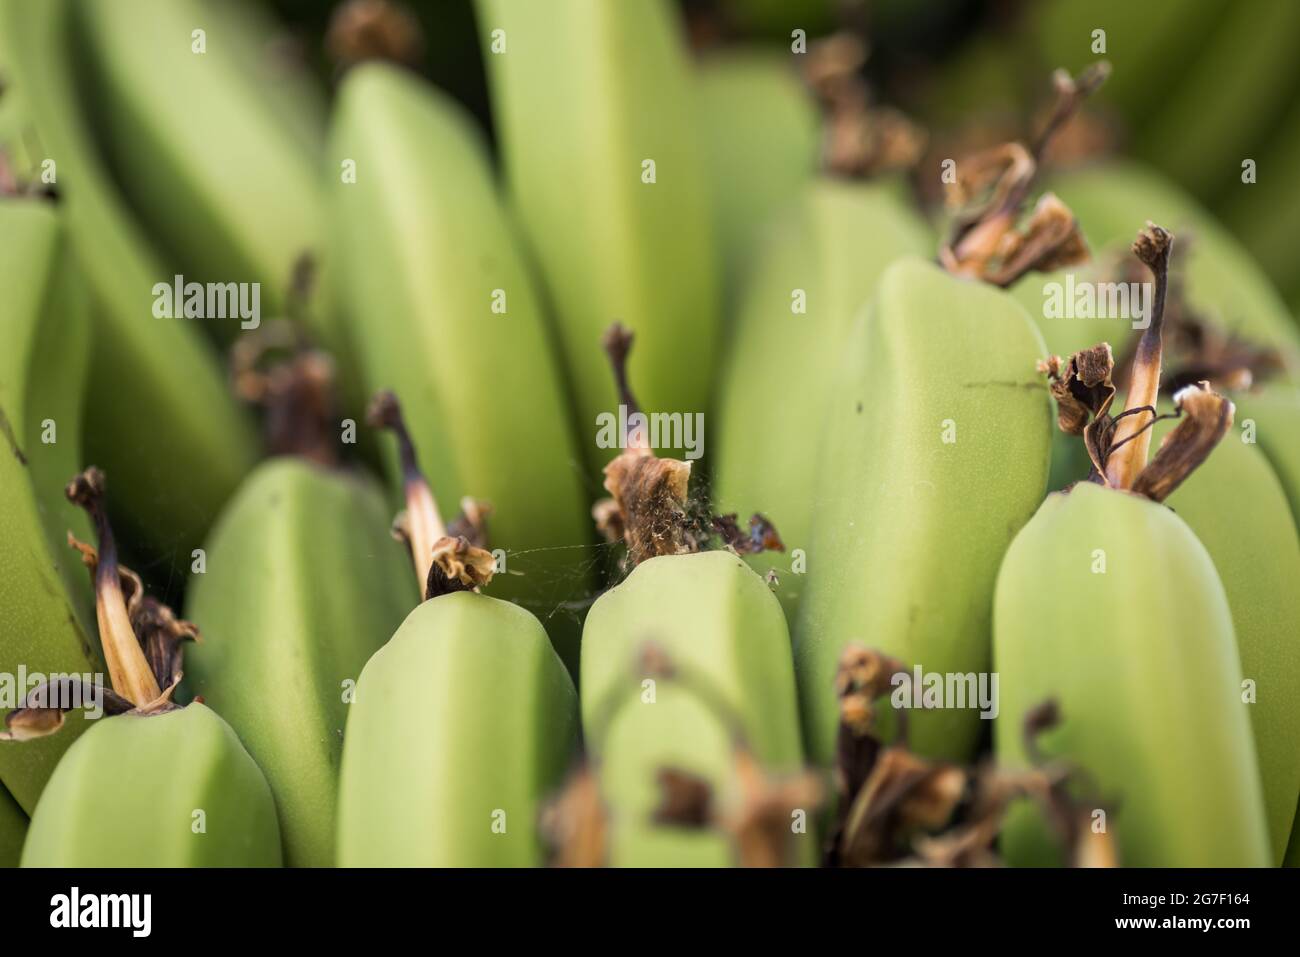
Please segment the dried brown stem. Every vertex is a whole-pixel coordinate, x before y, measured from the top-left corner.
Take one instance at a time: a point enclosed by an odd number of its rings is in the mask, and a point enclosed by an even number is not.
[[[1154,407],[1158,399],[1163,346],[1164,313],[1168,279],[1168,270],[1173,234],[1149,222],[1133,244],[1134,254],[1154,273],[1155,293],[1150,324],[1143,332],[1135,354],[1126,410]],[[1122,489],[1131,489],[1137,477],[1145,467],[1150,444],[1150,431],[1142,428],[1150,422],[1145,415],[1131,415],[1117,420],[1113,442],[1114,453],[1109,456],[1106,465],[1107,484]]]
[[[121,585],[115,541],[104,505],[105,479],[102,471],[92,466],[73,479],[65,489],[68,500],[86,510],[93,522],[98,540],[98,561],[94,574],[97,619],[100,638],[113,690],[138,707],[160,698],[161,693],[158,683],[133,629]]]

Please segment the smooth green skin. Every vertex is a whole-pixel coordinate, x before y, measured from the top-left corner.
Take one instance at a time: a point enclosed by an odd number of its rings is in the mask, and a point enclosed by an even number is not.
[[[1289,0],[1253,0],[1249,3],[1231,3],[1214,29],[1208,46],[1196,59],[1180,64],[1176,89],[1135,133],[1134,152],[1160,167],[1177,182],[1209,202],[1241,181],[1241,164],[1282,119],[1300,73],[1300,63],[1295,56],[1294,39],[1300,32],[1300,6]]]
[[[987,672],[990,664],[992,595],[998,562],[1012,539],[1041,502],[1047,478],[1052,404],[1034,369],[1045,348],[1029,317],[1009,296],[991,287],[949,276],[933,264],[905,257],[885,270],[870,308],[859,317],[843,350],[846,359],[827,414],[806,582],[795,630],[795,657],[808,751],[816,764],[829,765],[833,758],[838,705],[830,689],[842,649],[858,641],[932,673]],[[909,744],[923,756],[955,760],[970,759],[984,724],[973,707],[909,713]],[[956,423],[956,442],[944,443],[945,421]]]
[[[383,645],[418,599],[406,552],[389,534],[389,511],[378,488],[367,478],[332,472],[295,459],[275,459],[254,471],[220,518],[207,544],[207,573],[193,577],[186,616],[202,625],[203,641],[186,652],[186,677],[191,689],[228,720],[265,774],[280,814],[285,863],[291,866],[332,866],[335,854],[337,780],[348,708],[345,700],[370,656]]]
[[[1235,423],[1236,429],[1240,430],[1253,422],[1256,441],[1268,459],[1282,484],[1298,528],[1300,528],[1300,391],[1283,383],[1272,383],[1254,392],[1233,395],[1237,408]]]
[[[0,785],[0,867],[7,868],[18,866],[22,846],[28,826],[27,816],[5,789]]]
[[[514,604],[463,591],[438,597],[417,606],[389,641],[366,663],[348,718],[340,783],[338,857],[339,866],[464,867],[538,866],[544,861],[536,823],[542,802],[559,787],[573,757],[578,732],[577,699],[572,682],[536,618]],[[505,811],[505,833],[493,833],[494,811]]]
[[[1293,826],[1290,841],[1286,850],[1283,862],[1283,867],[1300,867],[1300,826]],[[1297,814],[1297,821],[1300,821],[1300,814]]]
[[[368,65],[351,70],[341,90],[330,147],[330,162],[337,171],[342,157],[357,161],[357,183],[331,185],[333,227],[349,320],[368,390],[392,389],[402,401],[404,416],[447,521],[455,516],[461,495],[482,499],[493,505],[488,524],[489,547],[507,551],[506,572],[488,586],[491,594],[521,603],[548,623],[560,654],[576,669],[579,626],[558,608],[561,602],[586,597],[592,533],[579,457],[567,426],[571,420],[564,383],[545,328],[543,306],[495,190],[481,137],[459,107],[405,72],[388,66]],[[400,488],[401,477],[393,441],[385,439],[390,475]],[[494,289],[506,291],[506,315],[491,312]]]
[[[1300,291],[1300,281],[1295,274],[1295,251],[1300,241],[1300,191],[1293,189],[1293,171],[1300,166],[1300,99],[1296,99],[1284,119],[1279,122],[1272,137],[1258,148],[1242,152],[1257,161],[1256,183],[1241,183],[1239,174],[1220,198],[1220,207],[1225,223],[1231,227],[1258,263],[1289,296],[1293,319],[1297,316],[1297,295]]]
[[[1241,673],[1227,597],[1207,551],[1175,512],[1142,498],[1087,483],[1066,494],[1051,494],[1009,549],[999,574],[995,603],[994,665],[1000,676],[1000,713],[994,726],[998,762],[1012,768],[1026,765],[1021,732],[1026,711],[1052,696],[1061,706],[1062,724],[1038,739],[1045,754],[1072,760],[1094,777],[1125,866],[1267,866],[1273,861],[1248,713],[1241,703]],[[1023,810],[1008,817],[1001,847],[1009,863],[1020,864],[1050,861],[1054,848],[1035,812]],[[1105,552],[1105,573],[1093,573],[1099,549]]]
[[[253,461],[256,447],[251,423],[230,394],[224,372],[193,320],[163,320],[154,318],[152,287],[168,275],[118,197],[89,132],[88,119],[73,87],[65,0],[0,0],[0,61],[8,83],[24,99],[45,152],[57,162],[57,182],[74,252],[94,300],[94,334],[86,428],[87,460],[100,465],[111,478],[115,525],[125,541],[148,541],[186,557]]]
[[[61,501],[63,485],[79,468],[80,446],[79,414],[88,346],[85,314],[70,267],[60,220],[53,205],[39,200],[0,199],[0,340],[5,346],[0,352],[0,672],[16,683],[20,667],[30,675],[103,673],[103,665],[87,640],[87,623],[93,620],[87,574],[65,542],[68,529],[88,539],[84,514]],[[25,811],[30,812],[58,760],[86,723],[74,715],[63,734],[21,745],[0,743],[0,781]],[[41,421],[55,419],[56,443],[41,442]],[[30,686],[11,689],[16,702]]]
[[[719,256],[726,269],[728,300],[734,299],[737,283],[752,265],[751,260],[760,230],[779,210],[794,203],[817,169],[820,147],[820,120],[817,108],[797,71],[797,58],[788,53],[753,47],[742,47],[711,54],[699,62],[697,69],[701,137],[709,170]]]
[[[1300,788],[1300,643],[1300,541],[1283,488],[1261,449],[1242,442],[1239,430],[1234,429],[1165,503],[1181,517],[1208,552],[1218,572],[1231,609],[1243,676],[1255,683],[1255,704],[1241,704],[1251,718],[1275,863],[1281,860],[1290,834]],[[1162,437],[1173,429],[1173,423],[1159,423],[1155,435]]]
[[[885,268],[901,255],[925,256],[934,246],[920,221],[884,186],[851,184],[826,178],[815,181],[802,192],[800,204],[771,228],[741,297],[716,398],[715,495],[722,511],[736,511],[742,521],[757,510],[774,521],[787,550],[751,556],[750,565],[761,574],[775,567],[780,578],[776,593],[792,622],[806,577],[792,571],[795,548],[808,552],[819,471],[818,464],[824,421],[835,393],[833,375],[855,315],[871,297]],[[792,292],[797,288],[806,291],[806,314],[792,314]]]
[[[722,834],[653,826],[649,817],[661,800],[655,773],[669,765],[706,777],[720,801],[730,800],[734,788],[732,735],[739,731],[763,767],[772,773],[797,771],[803,762],[788,632],[780,607],[763,580],[733,553],[719,551],[648,559],[592,606],[584,628],[581,685],[582,712],[587,744],[599,761],[603,794],[612,811],[611,863],[616,866],[735,866],[735,850]],[[697,675],[725,705],[726,715],[708,706],[697,686],[684,680],[658,679],[650,703],[641,676],[634,671],[638,654],[648,640],[660,645],[680,673]],[[807,864],[816,854],[813,829],[800,839],[799,858]]]
[[[721,320],[721,271],[716,260],[708,166],[698,127],[698,97],[679,24],[669,0],[551,0],[478,0],[476,6],[507,179],[524,232],[544,276],[576,401],[577,437],[590,466],[598,469],[619,451],[596,446],[598,415],[617,411],[618,398],[600,339],[614,319],[639,334],[630,358],[630,376],[644,411],[691,414],[707,409]],[[490,34],[495,28],[506,31],[507,53],[492,55]],[[642,183],[643,160],[656,162],[656,183]]]
[[[266,319],[283,309],[296,259],[322,242],[323,219],[318,158],[324,135],[324,104],[282,65],[273,81],[268,49],[274,33],[220,13],[232,0],[135,0],[126,8],[113,0],[83,0],[74,5],[74,33],[84,58],[86,86],[98,105],[98,132],[114,171],[147,229],[174,257],[187,282],[261,282],[261,308]],[[226,339],[240,334],[238,316],[208,321]],[[191,32],[206,30],[206,53],[193,53]],[[305,116],[317,121],[309,139],[301,127]],[[300,117],[298,130],[283,122],[287,112]],[[258,56],[265,58],[260,72],[249,68]]]
[[[23,867],[273,867],[281,865],[280,837],[274,802],[265,778],[228,724],[204,704],[196,703],[169,713],[145,717],[129,714],[101,719],[67,751],[33,814],[21,861]],[[197,833],[196,810],[204,811],[203,832]]]

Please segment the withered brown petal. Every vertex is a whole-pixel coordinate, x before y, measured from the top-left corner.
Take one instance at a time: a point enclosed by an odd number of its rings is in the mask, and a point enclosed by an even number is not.
[[[685,508],[691,465],[689,461],[659,458],[647,452],[629,449],[617,457],[605,467],[605,486],[620,508],[629,558],[634,565],[652,557],[698,551],[698,542],[690,532],[690,524]]]
[[[660,799],[652,814],[653,823],[662,825],[700,829],[710,826],[713,810],[713,789],[708,780],[683,769],[665,766],[656,772],[656,783],[659,791]]]
[[[5,717],[5,730],[0,733],[0,741],[25,741],[53,734],[62,728],[65,714],[77,702],[85,703],[99,700],[105,716],[122,714],[132,710],[134,705],[105,685],[89,683],[77,676],[65,675],[41,683],[28,694],[22,703]]]
[[[570,776],[562,791],[546,804],[540,818],[541,831],[552,850],[551,867],[602,867],[607,863],[608,831],[608,809],[602,797],[597,776],[585,760]]]
[[[1175,406],[1183,416],[1182,420],[1164,439],[1155,455],[1135,480],[1132,491],[1157,502],[1162,502],[1205,460],[1231,427],[1235,411],[1234,403],[1209,389],[1208,383],[1202,382],[1185,388],[1174,397]]]
[[[472,545],[463,537],[444,536],[434,543],[432,551],[432,563],[426,585],[426,600],[456,591],[473,591],[489,583],[495,574],[496,560],[490,552]]]

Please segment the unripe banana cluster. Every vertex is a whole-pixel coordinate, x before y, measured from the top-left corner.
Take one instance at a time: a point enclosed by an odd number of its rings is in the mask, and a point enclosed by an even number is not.
[[[329,26],[329,94],[258,5],[227,0],[0,0],[0,866],[203,867],[872,866],[876,865],[1273,866],[1300,860],[1300,329],[1262,264],[1181,188],[1203,191],[1233,149],[1207,127],[1165,172],[1125,159],[1053,171],[1052,151],[1112,71],[1111,103],[1142,103],[1156,77],[1145,59],[1061,72],[1041,131],[937,161],[921,126],[877,100],[868,44],[830,30],[832,3],[729,0],[689,26],[697,43],[735,30],[769,40],[699,52],[671,0],[475,0],[485,102],[465,104],[411,67],[438,15],[385,0],[346,1]],[[1058,317],[1051,295],[1124,285],[1142,315]],[[1177,100],[1135,147],[1146,163],[1192,108]],[[1235,4],[1204,15],[1244,42]],[[1277,39],[1249,71],[1257,80],[1283,55]],[[1037,17],[1043,51],[1066,13]],[[1178,53],[1132,18],[1135,42]],[[933,162],[947,205],[925,208]],[[886,37],[908,13],[882,3]],[[1256,119],[1221,122],[1244,137]]]

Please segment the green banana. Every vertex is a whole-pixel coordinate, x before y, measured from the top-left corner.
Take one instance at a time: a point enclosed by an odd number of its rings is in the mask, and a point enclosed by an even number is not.
[[[188,654],[187,684],[230,723],[267,777],[279,812],[286,864],[293,866],[333,865],[337,779],[349,694],[369,657],[397,627],[415,599],[399,546],[390,539],[382,495],[367,478],[332,471],[293,458],[273,459],[251,474],[219,519],[206,547],[206,572],[193,578],[187,602],[188,618],[203,623],[204,641]]]
[[[1283,867],[1300,867],[1300,826],[1293,825],[1290,841],[1286,850],[1283,862]],[[1300,813],[1297,813],[1297,820],[1300,821]]]
[[[815,172],[820,144],[820,123],[817,107],[795,69],[793,56],[758,48],[740,48],[710,55],[699,62],[697,70],[701,138],[708,165],[718,247],[718,260],[725,265],[729,300],[734,296],[736,284],[749,267],[755,241],[763,226],[783,207],[791,205]]]
[[[73,7],[73,30],[99,118],[103,147],[115,173],[147,228],[175,257],[188,282],[260,282],[261,307],[270,315],[284,311],[297,258],[317,247],[323,235],[318,156],[323,145],[325,112],[322,100],[285,62],[273,63],[273,27],[240,0],[135,0],[128,9],[110,0],[82,0]],[[232,338],[246,322],[234,315],[227,320],[204,319],[225,338]]]
[[[379,398],[372,421],[396,430],[403,451],[408,505],[405,525],[419,582],[426,597],[362,669],[348,717],[339,784],[337,862],[342,866],[527,866],[542,863],[542,849],[536,823],[543,797],[558,783],[572,755],[577,733],[577,699],[571,680],[536,617],[513,604],[473,592],[492,577],[493,556],[461,539],[446,537],[431,490],[421,474],[394,398]]]
[[[869,309],[857,319],[843,347],[846,359],[827,411],[808,559],[808,578],[795,627],[794,647],[809,753],[818,765],[832,762],[837,714],[829,689],[846,643],[861,639],[925,673],[978,673],[989,671],[992,595],[997,563],[1013,536],[1041,500],[1047,477],[1051,408],[1046,396],[1033,388],[1034,368],[1045,353],[1041,338],[1025,312],[1008,294],[948,275],[932,264],[904,257],[884,271]],[[948,708],[909,716],[910,742],[917,754],[962,760],[972,754],[982,724],[972,701],[966,709]]]
[[[576,670],[578,627],[570,615],[556,612],[567,599],[586,597],[589,585],[584,573],[591,537],[564,385],[550,348],[541,302],[495,190],[482,139],[459,108],[395,67],[363,64],[349,73],[342,87],[330,145],[332,163],[356,162],[356,183],[334,179],[332,217],[345,304],[367,386],[410,396],[404,407],[413,435],[430,460],[432,483],[452,502],[471,492],[492,505],[491,543],[505,552],[506,574],[497,579],[496,595],[521,603],[547,621],[561,656]],[[388,458],[394,480],[401,478],[395,453]]]
[[[280,838],[272,796],[264,778],[227,723],[200,702],[174,711],[150,716],[123,715],[103,720],[73,744],[57,769],[33,815],[22,857],[22,867],[263,867],[280,865]]]
[[[247,417],[233,401],[217,360],[189,320],[159,320],[152,315],[152,287],[169,276],[122,205],[89,133],[89,120],[74,91],[67,28],[68,2],[57,0],[35,4],[14,0],[0,0],[0,65],[6,70],[6,96],[17,95],[27,107],[28,132],[56,164],[58,189],[64,206],[72,249],[91,291],[95,330],[89,390],[98,399],[87,406],[86,438],[88,455],[110,469],[121,489],[115,500],[136,534],[186,555],[255,458],[254,435]]]
[[[667,0],[559,0],[541,5],[530,0],[478,0],[479,24],[507,177],[524,232],[542,268],[574,390],[579,433],[584,436],[613,405],[614,391],[592,345],[612,319],[655,333],[633,365],[648,409],[696,412],[706,408],[720,321],[720,296],[706,164],[697,124],[696,93],[679,29]],[[585,444],[597,468],[612,456],[612,451]]]
[[[1162,504],[1213,451],[1232,425],[1233,405],[1203,385],[1184,388],[1174,398],[1182,421],[1147,462],[1162,365],[1164,313],[1173,236],[1150,224],[1132,245],[1134,254],[1155,276],[1154,308],[1135,351],[1125,412],[1114,416],[1113,357],[1105,344],[1048,366],[1062,430],[1085,437],[1093,479],[1049,496],[1009,549],[999,572],[995,601],[994,660],[1004,691],[995,738],[998,759],[1011,765],[1062,759],[1087,769],[1101,794],[1122,803],[1118,837],[1122,863],[1132,866],[1263,866],[1274,859],[1242,678],[1230,601],[1210,554],[1185,522]],[[1243,635],[1242,658],[1269,671],[1257,678],[1291,684],[1293,656],[1269,629],[1295,615],[1273,596],[1263,609],[1246,607],[1262,595],[1239,562],[1241,529],[1205,512],[1212,488],[1188,484],[1186,503],[1213,541],[1238,604],[1238,620],[1250,623]],[[1269,763],[1270,787],[1294,789],[1294,752],[1279,758],[1295,728],[1281,727],[1294,704],[1285,701],[1257,717],[1257,736]],[[1046,845],[1041,820],[1024,812],[1008,822],[1002,844],[1009,861],[1043,863]],[[1046,697],[1055,699],[1065,717],[1062,726],[1043,736],[1041,754],[1029,754],[1020,733],[1025,715]],[[1264,497],[1250,527],[1278,521],[1276,488],[1271,515]],[[1257,466],[1241,479],[1268,477]],[[1225,501],[1210,501],[1209,512],[1227,507]],[[1233,468],[1233,499],[1241,486]],[[1263,485],[1250,484],[1252,493],[1263,497]]]
[[[22,866],[67,867],[276,866],[281,862],[279,829],[270,788],[229,725],[201,702],[180,708],[169,700],[180,678],[180,642],[198,636],[192,625],[178,621],[164,605],[143,594],[139,578],[118,565],[116,547],[104,506],[104,475],[92,467],[71,481],[66,496],[91,514],[100,548],[78,545],[94,576],[100,639],[112,685],[111,692],[99,681],[53,678],[6,720],[7,749],[32,747],[30,741],[60,730],[66,710],[83,709],[94,725],[73,743],[55,769],[33,813],[21,859]],[[78,697],[64,697],[76,685]]]
[[[1047,738],[1046,753],[1076,762],[1094,775],[1102,792],[1122,803],[1114,824],[1126,866],[1264,866],[1272,860],[1248,715],[1240,701],[1241,678],[1227,598],[1209,555],[1184,522],[1168,509],[1120,491],[1083,482],[1068,493],[1052,493],[1008,551],[999,574],[995,603],[994,665],[1000,676],[1001,700],[995,735],[998,760],[1014,766],[1028,763],[1019,728],[1026,711],[1048,696],[1058,699],[1065,720]],[[1012,814],[1003,833],[1003,851],[1010,863],[1043,863],[1048,840],[1035,816]],[[1105,573],[1095,573],[1099,551],[1105,555]]]
[[[1236,397],[1240,407],[1238,421],[1242,426],[1251,428],[1251,435],[1265,454],[1282,484],[1298,528],[1300,528],[1300,391],[1284,383],[1274,383]]]
[[[629,420],[624,451],[605,468],[605,486],[613,498],[598,505],[594,513],[607,537],[625,542],[628,562],[636,566],[624,581],[603,594],[590,609],[584,627],[580,689],[585,735],[599,790],[612,812],[599,862],[618,866],[726,866],[746,861],[746,843],[724,821],[739,813],[742,818],[746,801],[768,773],[789,774],[800,769],[802,759],[789,638],[781,608],[763,580],[733,552],[700,552],[686,509],[690,462],[655,458],[646,434]],[[663,818],[656,809],[658,787],[679,776],[690,777],[709,792],[713,827],[688,830]],[[622,400],[634,412],[640,407],[630,388],[627,366],[634,335],[616,323],[602,341]],[[791,828],[792,847],[769,848],[770,863],[782,863],[793,848],[796,861],[808,862],[813,856],[811,830]],[[789,808],[789,814],[802,810],[806,821],[814,808]],[[739,802],[741,811],[716,812]]]
[[[22,847],[28,824],[27,816],[4,788],[0,785],[0,867],[14,867],[18,865]]]
[[[65,544],[69,529],[85,535],[85,518],[62,499],[62,481],[53,477],[80,455],[80,412],[89,342],[86,316],[61,219],[54,204],[32,198],[0,197],[0,342],[0,488],[0,602],[0,675],[4,675],[0,708],[9,711],[26,692],[19,674],[95,673],[103,669],[85,637],[91,614],[90,592]],[[56,762],[86,723],[76,721],[70,734],[21,749],[0,748],[0,782],[27,813],[31,811]]]
[[[780,607],[760,577],[736,556],[722,551],[654,557],[637,566],[628,578],[596,600],[584,627],[581,683],[582,715],[588,746],[600,760],[600,786],[614,816],[608,859],[616,866],[733,866],[735,853],[723,833],[688,831],[655,823],[652,818],[657,801],[656,771],[673,766],[708,781],[714,794],[731,797],[739,786],[733,759],[734,737],[739,734],[763,766],[781,774],[800,769],[802,757],[788,633]],[[688,685],[636,671],[638,652],[649,641],[663,648],[675,670],[692,673],[716,692],[723,712]],[[806,863],[816,856],[812,827],[799,837],[796,859]],[[657,685],[648,698],[646,680]]]
[[[856,311],[870,298],[882,273],[894,259],[906,255],[924,256],[935,246],[924,225],[885,187],[819,179],[803,191],[796,208],[772,226],[747,282],[734,323],[715,404],[719,423],[714,458],[716,497],[724,512],[745,505],[760,507],[775,523],[793,558],[780,560],[777,594],[792,622],[804,581],[801,555],[806,557],[814,511],[822,423],[835,395],[828,369],[834,368]],[[749,562],[760,574],[775,564],[775,556],[756,555]],[[779,375],[781,398],[773,401],[772,384]]]
[[[1204,546],[1216,568],[1231,610],[1243,677],[1256,686],[1248,710],[1254,736],[1275,863],[1282,859],[1290,834],[1300,788],[1300,650],[1293,639],[1300,634],[1300,541],[1283,488],[1262,451],[1230,435],[1192,476],[1169,497],[1168,504]],[[1157,439],[1171,431],[1163,422],[1157,428]]]

